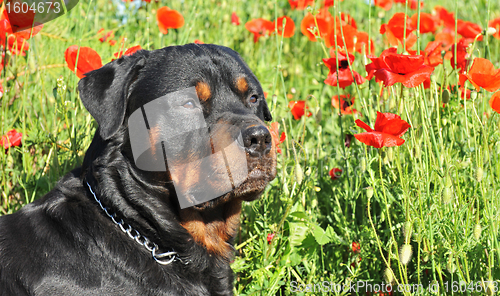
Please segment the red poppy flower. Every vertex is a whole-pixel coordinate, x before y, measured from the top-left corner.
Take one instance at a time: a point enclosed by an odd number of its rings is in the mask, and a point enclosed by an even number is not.
[[[136,46],[131,47],[127,49],[124,52],[123,50],[119,52],[113,54],[117,58],[119,58],[124,55],[126,56],[131,55],[138,51],[142,49],[142,47],[140,45],[136,45]]]
[[[237,12],[232,12],[231,17],[231,23],[234,25],[240,25],[240,20],[236,13]]]
[[[356,38],[355,49],[358,53],[365,54],[371,53],[375,52],[375,47],[373,41],[374,40],[369,39],[369,37],[368,33],[358,31],[356,35]]]
[[[354,253],[358,253],[360,250],[360,244],[357,242],[352,242],[352,252]]]
[[[499,39],[500,39],[500,17],[499,17],[495,19],[494,19],[489,22],[488,26],[496,29],[496,33],[492,35],[496,38]]]
[[[406,48],[411,48],[416,42],[416,35],[412,33],[415,29],[412,22],[410,18],[403,13],[395,13],[391,19],[389,20],[387,24],[382,24],[380,28],[380,33],[385,34],[391,46],[397,46],[399,42],[406,42]],[[404,40],[406,35],[406,41]],[[406,22],[406,27],[404,26]]]
[[[356,29],[357,29],[357,24],[354,18],[348,14],[343,12],[341,12],[341,19],[343,24],[346,24],[351,26]]]
[[[334,46],[336,45],[350,52],[356,51],[362,54],[366,54],[369,52],[375,52],[373,41],[368,39],[368,34],[365,32],[358,32],[353,26],[349,25],[342,25],[342,31],[337,30],[337,35],[333,35],[333,31],[330,35],[330,44]],[[370,44],[370,48],[368,48],[368,44]],[[342,32],[344,37],[342,39]]]
[[[467,40],[462,38],[457,44],[456,47],[457,56],[456,59],[456,68],[458,68],[459,69],[461,73],[466,71],[469,63],[469,55],[467,51],[468,46],[469,44]],[[450,50],[452,55],[450,61],[451,65],[455,70],[455,43],[451,48]]]
[[[13,130],[8,131],[6,135],[2,136],[0,139],[0,145],[4,147],[6,150],[11,147],[21,146],[22,133],[18,133],[15,129],[11,129]]]
[[[377,116],[374,130],[372,129],[365,123],[359,119],[355,121],[356,125],[366,130],[366,132],[354,135],[356,139],[365,144],[376,148],[400,146],[406,141],[400,138],[411,126],[405,121],[400,118],[400,116],[390,113],[385,113],[377,112]]]
[[[457,33],[461,35],[462,37],[467,38],[474,39],[477,35],[481,35],[476,39],[480,42],[483,39],[481,34],[482,28],[477,24],[468,21],[464,21],[459,19],[457,22]]]
[[[490,105],[492,109],[498,113],[500,113],[500,91],[494,93],[489,101],[489,105]]]
[[[32,28],[34,29],[32,31],[31,28],[28,28],[23,30],[19,30],[13,34],[17,37],[23,38],[23,39],[27,40],[39,33],[42,29],[43,28],[43,24],[40,24]]]
[[[316,21],[315,23],[314,17],[310,12],[301,20],[301,33],[308,37],[310,41],[315,42],[317,41],[316,36],[310,31],[316,29],[316,22],[318,28],[315,35],[319,35],[322,38],[326,39],[330,32],[330,23],[323,17],[319,15],[316,16]]]
[[[18,37],[15,35],[8,35],[7,38],[7,46],[9,50],[10,51],[15,55],[19,55],[24,56],[26,55],[25,51],[27,51],[30,47],[28,42],[25,38]],[[5,43],[3,41],[1,45],[5,47]],[[4,41],[1,37],[0,40]]]
[[[358,85],[364,83],[365,80],[360,74],[353,70],[351,74],[349,67],[349,63],[352,64],[354,60],[355,56],[349,53],[348,52],[348,56],[342,51],[337,51],[338,55],[338,60],[339,64],[338,66],[339,70],[337,72],[337,59],[335,56],[336,52],[332,49],[330,52],[331,57],[333,58],[323,59],[324,64],[330,69],[328,76],[323,82],[332,86],[337,86],[337,82],[342,89],[350,85],[355,81]],[[349,62],[347,59],[347,56],[349,58]]]
[[[18,7],[22,9],[16,9],[15,6],[8,10],[7,7],[3,10],[1,18],[9,21],[12,31],[11,33],[15,34],[20,33],[24,35],[23,38],[28,40],[30,37],[30,32],[33,26],[33,32],[32,36],[36,35],[42,28],[43,24],[35,21],[35,10],[31,9],[34,7],[29,7],[29,3],[26,11],[22,6]],[[22,3],[22,1],[15,1]],[[14,2],[10,3],[14,5]]]
[[[277,19],[277,25],[278,35],[281,36],[283,35],[284,38],[289,38],[293,36],[295,32],[295,24],[293,20],[290,17],[286,16],[282,16]],[[286,22],[284,30],[283,29],[283,24],[285,18]]]
[[[341,114],[348,115],[357,114],[358,112],[356,109],[352,108],[354,104],[354,97],[352,97],[348,94],[346,95],[341,95],[340,98],[340,105],[339,102],[339,97],[336,95],[332,97],[331,102],[333,107],[337,109],[339,109],[340,107]]]
[[[170,8],[165,6],[158,9],[156,16],[157,18],[157,22],[159,29],[162,34],[167,34],[169,29],[177,29],[182,27],[185,23],[184,18],[178,11],[170,9]]]
[[[427,13],[421,12],[420,15],[420,33],[427,33],[429,32],[434,33],[437,29],[438,26],[436,18],[432,15]],[[418,22],[418,13],[415,13],[411,18],[411,20],[415,27],[417,26]]]
[[[455,36],[453,32],[451,31],[445,31],[435,34],[435,38],[434,41],[438,41],[442,43],[444,47],[445,46],[448,47],[454,44],[455,40]]]
[[[410,1],[409,5],[410,9],[416,10],[418,7],[418,1],[416,0],[410,0],[409,3]],[[393,0],[397,3],[399,3],[406,4],[406,0]],[[421,2],[421,7],[423,7],[424,2]]]
[[[288,106],[291,110],[292,115],[293,115],[295,120],[299,120],[301,117],[305,115],[305,110],[309,108],[305,106],[305,101],[290,101],[288,105]],[[306,116],[308,117],[312,115],[311,112],[308,112]]]
[[[336,180],[340,177],[342,173],[342,169],[338,168],[332,168],[329,172],[329,174],[332,180]]]
[[[292,9],[304,10],[307,6],[311,6],[314,5],[314,0],[288,0],[289,3]]]
[[[471,67],[469,71],[465,74],[461,74],[459,78],[461,86],[464,86],[464,81],[469,80],[473,85],[478,92],[481,87],[490,92],[494,92],[500,88],[500,69],[495,69],[494,65],[488,60],[483,58],[475,58]]]
[[[387,66],[387,68],[382,68],[376,71],[375,74],[376,78],[384,82],[384,86],[390,86],[400,81],[405,87],[415,87],[419,85],[429,78],[434,69],[434,68],[424,64],[424,56],[420,55],[406,55],[391,53],[383,57],[383,61]]]
[[[198,39],[195,39],[193,42],[193,43],[198,44],[206,44],[204,42]]]
[[[101,58],[97,52],[92,49],[88,47],[80,47],[80,51],[79,53],[76,74],[80,79],[84,77],[84,74],[88,72],[102,67],[102,62]],[[67,63],[68,67],[71,71],[75,71],[75,66],[79,47],[76,45],[71,45],[65,52],[65,59]]]
[[[365,66],[365,68],[368,74],[366,78],[367,80],[371,80],[373,77],[376,71],[383,68],[389,68],[389,66],[385,63],[384,58],[388,55],[393,53],[397,53],[397,48],[395,47],[390,47],[382,52],[379,58],[372,55],[367,56],[373,62]],[[381,81],[376,78],[377,82]]]
[[[434,67],[438,65],[443,63],[442,52],[446,49],[442,44],[442,43],[438,41],[434,41],[428,43],[423,53],[424,55],[424,63],[429,66]]]
[[[273,237],[274,239],[275,233],[269,233],[267,236],[268,245],[269,244],[271,244]]]
[[[274,31],[275,26],[273,22],[260,18],[256,19],[254,19],[250,21],[245,24],[245,28],[253,34],[254,34],[254,43],[256,43],[261,36],[269,35],[270,33]]]
[[[446,28],[451,29],[454,31],[455,27],[455,18],[453,13],[449,12],[443,7],[439,6],[435,6],[434,9],[438,17]]]
[[[284,142],[286,138],[286,135],[283,131],[279,137],[279,123],[277,122],[273,122],[270,127],[269,130],[271,134],[272,138],[274,142],[278,153],[281,153],[282,151],[279,145]]]
[[[7,48],[15,55],[19,55],[24,56],[26,55],[25,51],[29,50],[29,44],[27,41],[29,38],[35,35],[42,29],[43,25],[34,26],[31,30],[31,25],[28,29],[20,30],[20,27],[11,26],[6,10],[3,10],[3,12],[0,16],[0,45]],[[7,42],[5,38],[7,35]],[[5,44],[7,43],[7,47]]]
[[[393,0],[374,0],[374,5],[380,7],[385,10],[387,11],[390,10],[393,4]]]

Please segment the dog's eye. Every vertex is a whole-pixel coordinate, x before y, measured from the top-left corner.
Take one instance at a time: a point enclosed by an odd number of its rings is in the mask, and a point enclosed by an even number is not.
[[[187,109],[191,109],[195,108],[195,104],[194,102],[190,100],[191,101],[189,101],[185,103],[184,103],[183,107]]]
[[[249,103],[253,104],[257,103],[258,99],[259,98],[255,95],[251,96],[249,99]]]

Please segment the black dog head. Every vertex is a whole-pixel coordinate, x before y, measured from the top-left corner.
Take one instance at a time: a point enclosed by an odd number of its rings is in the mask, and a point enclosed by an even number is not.
[[[216,198],[195,204],[194,209],[205,210],[234,199],[251,200],[258,198],[268,183],[276,175],[276,157],[272,138],[264,123],[272,119],[259,81],[236,52],[223,46],[190,44],[183,46],[175,46],[153,51],[140,51],[131,56],[125,56],[87,74],[79,83],[80,96],[84,105],[100,126],[95,136],[101,142],[118,148],[136,174],[145,186],[160,187],[173,181],[176,185],[175,189],[189,200],[196,202],[202,194],[221,192]],[[175,152],[165,163],[166,170],[162,172],[150,172],[142,170],[135,165],[128,124],[133,113],[143,108],[156,99],[190,88],[196,92],[198,101],[166,99],[166,104],[175,109],[181,121],[193,122],[194,118],[202,118],[206,124],[205,129],[194,130],[175,141],[158,141],[165,136],[165,125],[173,124],[169,111],[158,110],[159,118],[148,127],[151,144],[150,155],[162,163],[166,153]],[[200,164],[202,159],[221,150],[225,151],[223,157]],[[100,157],[99,152],[90,149],[85,157],[91,161]],[[245,162],[245,170],[228,170]],[[223,189],[230,185],[230,190]]]

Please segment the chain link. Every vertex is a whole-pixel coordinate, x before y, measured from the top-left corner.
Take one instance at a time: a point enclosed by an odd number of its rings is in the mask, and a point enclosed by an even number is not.
[[[100,200],[99,200],[94,192],[88,182],[86,182],[89,189],[91,193],[100,207],[105,213],[122,231],[139,244],[145,247],[151,253],[154,260],[158,263],[162,265],[166,265],[170,264],[176,260],[182,262],[181,258],[179,257],[177,252],[173,251],[161,253],[157,254],[158,246],[156,243],[152,242],[147,238],[143,236],[136,230],[132,228],[132,226],[126,223],[121,218],[118,222],[115,213],[110,213],[108,208],[104,207]],[[188,262],[183,263],[187,264]]]

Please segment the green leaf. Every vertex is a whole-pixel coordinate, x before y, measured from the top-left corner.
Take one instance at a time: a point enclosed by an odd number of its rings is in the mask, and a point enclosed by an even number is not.
[[[324,245],[330,242],[331,241],[330,238],[324,230],[318,225],[314,225],[313,228],[313,233],[314,237],[319,245]]]
[[[300,245],[305,238],[309,230],[309,228],[305,223],[301,222],[290,222],[289,224],[290,234],[289,239],[291,247],[292,246],[296,246]]]

